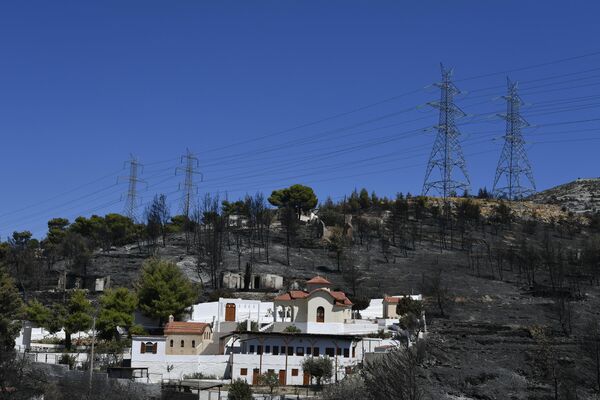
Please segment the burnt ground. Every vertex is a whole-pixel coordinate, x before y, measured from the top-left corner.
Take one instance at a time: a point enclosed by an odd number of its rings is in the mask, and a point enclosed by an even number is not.
[[[502,279],[484,268],[478,271],[470,268],[467,253],[458,249],[440,251],[434,238],[426,234],[414,249],[405,254],[393,246],[387,263],[376,240],[369,247],[356,245],[346,250],[341,262],[343,271],[350,265],[356,265],[362,274],[356,295],[380,297],[386,294],[420,293],[424,276],[430,276],[440,267],[443,272],[443,280],[451,299],[446,317],[439,316],[434,302],[427,298],[429,338],[428,342],[429,354],[424,365],[424,378],[432,398],[455,400],[486,399],[553,399],[554,393],[549,381],[537,374],[534,361],[540,347],[529,331],[536,326],[548,327],[552,340],[552,352],[559,354],[561,367],[579,372],[571,380],[580,399],[592,398],[595,376],[589,373],[589,365],[584,363],[585,357],[579,342],[587,322],[592,318],[599,319],[600,291],[596,286],[583,285],[581,289],[583,297],[573,302],[573,334],[566,337],[561,331],[551,298],[532,292],[515,268],[504,267]],[[285,248],[280,240],[275,239],[270,248],[270,264],[260,260],[254,264],[253,271],[274,273],[284,276],[287,283],[308,278],[318,273],[327,277],[336,287],[351,293],[350,284],[346,274],[337,271],[335,255],[322,245],[296,247],[291,250],[291,266],[285,265]],[[107,253],[98,253],[94,257],[89,273],[111,276],[111,285],[132,287],[138,278],[141,267],[148,254],[135,248],[120,248]],[[199,281],[194,256],[186,254],[183,235],[174,235],[169,240],[166,247],[159,247],[158,256],[176,262],[192,280]],[[238,271],[238,256],[233,248],[225,251],[224,270]],[[577,237],[567,239],[555,235],[551,239],[567,247],[576,247],[585,238]],[[502,234],[500,240],[521,240],[520,228],[514,228]],[[536,279],[538,283],[548,284],[547,278],[541,270]],[[250,297],[272,298],[273,293],[254,294],[246,293]],[[246,251],[241,258],[242,271],[250,253]]]

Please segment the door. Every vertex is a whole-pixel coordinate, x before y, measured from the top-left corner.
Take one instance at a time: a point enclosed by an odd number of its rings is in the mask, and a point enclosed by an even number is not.
[[[286,385],[286,370],[279,370],[279,384],[282,385]]]
[[[310,374],[306,371],[304,371],[303,376],[303,385],[307,386],[310,385]]]
[[[252,384],[254,385],[258,385],[259,381],[258,383],[260,373],[258,372],[260,372],[258,368],[254,368],[256,369],[253,369]]]
[[[226,304],[225,317],[225,321],[235,321],[236,319],[236,315],[235,317],[236,311],[236,305],[233,303],[228,303]]]

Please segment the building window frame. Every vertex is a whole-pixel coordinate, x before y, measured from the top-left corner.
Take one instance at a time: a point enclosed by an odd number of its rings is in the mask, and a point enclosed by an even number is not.
[[[325,321],[325,310],[323,306],[318,306],[316,312],[316,322],[319,323],[324,323]]]

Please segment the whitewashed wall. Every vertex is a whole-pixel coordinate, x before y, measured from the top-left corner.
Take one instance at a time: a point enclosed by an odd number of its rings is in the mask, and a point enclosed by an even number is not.
[[[262,362],[261,356],[254,354],[237,354],[233,356],[232,367],[232,375],[233,379],[241,379],[246,381],[247,383],[252,384],[253,371],[254,367],[259,369],[259,374],[265,373],[271,368],[277,376],[280,370],[286,370],[286,385],[303,385],[303,374],[302,364],[306,357],[298,356],[288,356],[262,355]],[[351,367],[357,364],[357,359],[338,357],[332,357],[332,361],[334,366],[334,372],[332,381],[339,380],[345,378],[345,367],[349,366]],[[297,376],[292,376],[292,369],[298,370]],[[247,370],[246,375],[240,375],[242,368]]]
[[[182,379],[184,375],[200,372],[207,376],[212,375],[220,379],[225,375],[229,357],[228,355],[165,355],[165,338],[161,336],[137,336],[132,339],[131,364],[133,368],[148,368],[149,378],[151,382],[160,382],[161,379]],[[141,343],[150,342],[157,343],[157,353],[141,353]]]

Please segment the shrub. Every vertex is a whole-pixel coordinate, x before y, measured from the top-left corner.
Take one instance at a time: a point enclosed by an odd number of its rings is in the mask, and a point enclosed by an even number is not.
[[[206,375],[201,372],[194,372],[196,373],[189,374],[185,374],[183,375],[183,379],[216,379],[218,378],[214,375]]]
[[[239,332],[244,332],[248,331],[247,328],[247,320],[246,320],[238,323],[236,329]],[[258,323],[254,321],[251,321],[251,328],[250,330],[254,332],[258,331]]]
[[[70,366],[69,367],[69,369],[74,369],[76,362],[77,357],[75,355],[71,355],[67,353],[64,353],[60,358],[58,363],[61,364]]]
[[[283,331],[283,332],[290,333],[301,333],[301,329],[293,325],[288,325]]]
[[[252,400],[253,398],[251,389],[247,382],[241,379],[237,379],[229,386],[228,393],[228,400]]]

